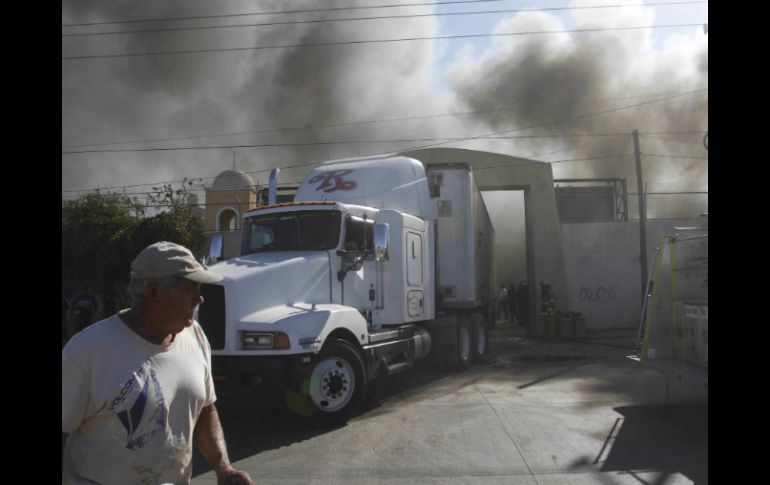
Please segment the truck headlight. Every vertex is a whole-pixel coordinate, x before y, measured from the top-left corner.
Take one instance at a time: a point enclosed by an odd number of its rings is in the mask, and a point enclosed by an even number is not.
[[[290,348],[290,344],[288,336],[282,332],[263,332],[241,331],[241,342],[243,350],[285,350]]]

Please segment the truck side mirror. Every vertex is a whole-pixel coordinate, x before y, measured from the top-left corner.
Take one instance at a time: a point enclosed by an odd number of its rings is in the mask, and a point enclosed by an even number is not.
[[[389,225],[386,223],[378,223],[374,225],[374,241],[375,257],[377,261],[389,261]]]
[[[223,254],[223,238],[222,234],[216,234],[212,236],[210,246],[209,257],[209,261],[214,262],[221,258]]]

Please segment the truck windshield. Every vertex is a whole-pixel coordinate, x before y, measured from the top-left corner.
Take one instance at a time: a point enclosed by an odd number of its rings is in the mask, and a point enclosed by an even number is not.
[[[242,254],[270,251],[301,250],[328,250],[336,248],[339,240],[341,215],[339,211],[303,211],[299,212],[273,214],[248,218],[244,226],[244,234]]]

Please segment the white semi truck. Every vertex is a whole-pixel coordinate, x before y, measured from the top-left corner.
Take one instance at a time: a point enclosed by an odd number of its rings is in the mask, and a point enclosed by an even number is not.
[[[469,164],[429,164],[401,156],[382,156],[328,162],[312,170],[298,188],[294,201],[258,207],[244,214],[242,255],[210,266],[210,270],[224,276],[222,283],[202,286],[205,302],[197,316],[212,345],[213,372],[220,401],[255,407],[282,397],[292,410],[327,422],[343,422],[354,413],[378,378],[407,370],[418,360],[432,356],[454,371],[462,371],[488,352],[488,331],[494,320],[494,230]],[[275,193],[275,179],[271,176],[271,189]]]

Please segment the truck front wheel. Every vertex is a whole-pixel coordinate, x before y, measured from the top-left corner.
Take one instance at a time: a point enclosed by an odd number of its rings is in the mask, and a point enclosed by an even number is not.
[[[308,396],[316,411],[313,417],[320,424],[341,424],[348,420],[361,404],[366,393],[366,379],[364,362],[355,348],[349,343],[343,340],[333,340],[328,342],[314,360],[308,378]]]

